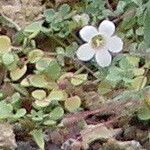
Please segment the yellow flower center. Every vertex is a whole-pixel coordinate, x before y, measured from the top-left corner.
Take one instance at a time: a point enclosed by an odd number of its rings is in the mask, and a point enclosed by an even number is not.
[[[91,40],[91,44],[93,48],[99,48],[99,47],[103,46],[104,42],[104,37],[103,36],[99,34],[99,35],[94,36]]]

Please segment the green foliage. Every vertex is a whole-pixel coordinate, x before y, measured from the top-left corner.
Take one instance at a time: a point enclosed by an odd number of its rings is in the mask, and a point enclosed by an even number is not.
[[[60,77],[61,70],[60,66],[56,60],[46,59],[48,58],[42,58],[44,59],[39,59],[41,60],[37,61],[36,66],[37,71],[40,73],[42,72],[46,75],[51,79],[54,80],[58,79],[59,75]]]
[[[150,108],[147,106],[143,106],[138,112],[138,118],[143,121],[149,121],[150,119]]]
[[[33,138],[41,150],[44,150],[45,145],[44,140],[44,135],[42,131],[43,130],[33,130],[31,133],[31,134],[33,137]]]
[[[28,54],[28,58],[29,62],[34,63],[35,63],[41,59],[43,57],[44,53],[42,50],[37,49],[30,51]]]
[[[9,37],[5,36],[0,36],[0,55],[2,55],[11,51],[11,41]]]
[[[40,100],[44,99],[46,96],[46,92],[43,90],[36,90],[32,92],[32,93],[33,98]]]
[[[140,90],[138,89],[144,88],[147,82],[147,77],[144,76],[145,70],[145,68],[139,68],[140,58],[138,57],[128,55],[124,55],[119,61],[119,66],[114,66],[110,67],[110,68],[106,77],[106,81],[109,82],[111,82],[111,86],[114,87],[120,86],[125,87],[131,89]]]
[[[145,43],[147,48],[150,48],[150,40],[149,42],[150,36],[150,1],[147,5],[147,8],[145,13],[144,24],[144,37]]]
[[[73,96],[75,97],[71,97],[65,100],[65,108],[70,112],[78,111],[77,110],[77,108],[78,110],[81,105],[81,99],[77,96]]]
[[[13,120],[11,121],[18,120],[20,118],[25,116],[26,112],[26,110],[22,108],[21,109],[17,109],[16,113],[14,115],[13,111],[14,109],[12,104],[8,104],[4,101],[1,101],[0,104],[0,120],[4,120],[8,119]]]
[[[58,120],[62,118],[64,114],[64,112],[63,108],[58,106],[59,107],[54,108],[51,112],[50,115],[50,119],[56,121],[54,120]]]
[[[74,75],[71,79],[71,83],[75,86],[81,85],[83,83],[87,80],[87,74],[77,74],[79,75]]]
[[[7,104],[4,102],[0,102],[0,119],[5,119],[9,118],[12,114],[13,108],[11,105],[12,104]]]
[[[48,96],[48,99],[51,101],[64,101],[67,97],[67,93],[65,91],[56,89],[57,90],[53,89],[55,90],[52,90]]]
[[[18,80],[25,74],[27,70],[27,66],[25,65],[21,68],[18,67],[16,68],[10,72],[10,76],[13,81],[17,81]]]

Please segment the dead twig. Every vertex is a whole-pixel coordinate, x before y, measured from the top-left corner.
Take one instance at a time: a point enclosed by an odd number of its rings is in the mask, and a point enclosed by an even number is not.
[[[63,123],[67,125],[68,124],[72,124],[86,118],[90,115],[101,114],[116,114],[116,116],[119,115],[117,116],[122,116],[131,114],[140,106],[141,102],[137,100],[133,99],[129,100],[119,101],[110,101],[102,105],[99,109],[92,111],[88,111],[75,113],[70,115],[66,115],[62,121]]]

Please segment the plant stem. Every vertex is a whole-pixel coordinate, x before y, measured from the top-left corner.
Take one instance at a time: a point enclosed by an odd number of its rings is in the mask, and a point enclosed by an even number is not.
[[[14,26],[14,28],[18,31],[22,30],[21,29],[21,27],[11,19],[6,16],[2,13],[1,12],[1,16],[4,17],[2,18]]]
[[[144,74],[141,82],[138,90],[139,92],[142,88],[143,84],[145,80],[144,80],[148,73],[149,69],[147,69]]]
[[[50,37],[54,40],[63,47],[65,47],[63,48],[67,47],[67,45],[55,37],[53,36],[54,37]]]
[[[71,33],[72,37],[80,44],[82,44],[82,42],[72,31]]]
[[[54,8],[54,4],[53,3],[49,1],[50,2],[48,2],[51,7]]]
[[[57,56],[58,54],[54,52],[45,52],[46,55],[51,56]]]
[[[106,0],[106,4],[109,10],[111,10],[113,13],[113,8],[111,6],[109,2],[109,0]]]
[[[85,71],[85,67],[83,66],[74,73],[75,75],[80,74],[84,69]]]
[[[73,59],[74,61],[80,65],[92,75],[97,79],[98,79],[94,72],[84,64],[80,61],[77,59]]]

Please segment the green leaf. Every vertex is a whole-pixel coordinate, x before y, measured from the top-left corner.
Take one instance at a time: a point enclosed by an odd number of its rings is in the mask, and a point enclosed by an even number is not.
[[[40,60],[36,62],[36,69],[41,72],[46,70],[47,69],[49,65],[52,60],[51,58],[44,58],[40,59]]]
[[[71,83],[75,86],[81,85],[83,83],[87,80],[88,75],[86,74],[77,74],[79,75],[74,75],[71,79]]]
[[[131,1],[140,6],[141,4],[142,6],[142,0],[131,0]]]
[[[48,67],[46,71],[46,72],[48,76],[49,77],[51,78],[49,79],[55,80],[59,78],[61,73],[61,68],[57,61],[55,60],[54,60],[50,62]]]
[[[133,89],[138,90],[144,88],[147,82],[147,77],[143,76],[139,76],[135,78],[134,78],[131,85]]]
[[[144,41],[147,48],[150,48],[150,2],[149,0],[147,7],[146,14],[145,12],[144,26]]]
[[[0,103],[0,121],[1,119],[5,119],[12,118],[10,117],[14,114],[12,114],[13,108],[11,104],[7,104],[3,101],[1,102]]]
[[[145,121],[150,120],[150,108],[146,106],[145,106],[139,110],[138,113],[138,118],[141,120]]]
[[[58,120],[62,118],[64,114],[64,111],[62,107],[57,107],[55,108],[51,111],[50,116],[51,120]]]
[[[52,126],[56,125],[56,121],[52,120],[47,120],[42,123],[47,126]]]
[[[44,150],[45,145],[44,140],[44,134],[42,130],[40,129],[38,130],[33,130],[31,133],[33,137],[33,138],[41,150]]]
[[[13,115],[13,118],[18,119],[24,116],[25,116],[26,112],[27,111],[23,108],[18,110],[17,111],[15,115]]]
[[[106,77],[107,80],[112,82],[117,83],[122,80],[122,70],[120,68],[116,67],[112,67],[111,69],[110,67],[109,73]]]
[[[144,31],[143,27],[139,27],[136,31],[136,34],[140,36],[143,36],[144,32]]]
[[[43,111],[41,110],[37,112],[38,111],[32,110],[31,111],[31,115],[28,116],[31,117],[33,121],[34,121],[38,122],[43,120],[44,116]]]
[[[66,50],[65,55],[69,57],[74,57],[75,53],[79,46],[78,45],[76,42],[73,42],[72,44],[67,47],[66,46]]]
[[[137,19],[135,15],[135,9],[130,9],[132,10],[127,10],[127,11],[124,16],[124,18],[122,22],[121,28],[124,30],[127,30],[132,28],[136,23]]]
[[[112,87],[110,82],[103,80],[103,82],[102,80],[98,86],[98,92],[102,95],[107,93],[111,91],[112,91]]]
[[[50,102],[46,97],[44,100],[36,100],[33,105],[38,108],[41,109],[39,108],[43,108],[49,106]]]
[[[38,61],[43,57],[44,53],[43,51],[39,49],[35,49],[35,50],[30,51],[28,55],[28,60],[32,63],[34,63]]]
[[[14,43],[18,45],[22,44],[24,39],[25,39],[25,35],[23,31],[23,29],[21,30],[16,33],[14,41],[16,42]]]
[[[13,63],[15,59],[13,55],[14,54],[9,53],[5,53],[2,57],[2,59],[3,63],[7,66]]]
[[[52,22],[54,18],[55,12],[53,9],[48,9],[44,11],[44,17],[45,17],[47,22]]]
[[[9,37],[7,36],[0,36],[0,55],[1,55],[5,53],[7,53],[11,51],[11,41]]]
[[[11,98],[11,103],[13,107],[13,108],[17,110],[19,107],[20,109],[21,104],[21,100],[20,102],[21,98],[20,100],[21,96],[20,93],[17,92],[13,94]]]
[[[48,83],[45,76],[41,74],[40,76],[40,74],[38,75],[39,74],[35,75],[29,76],[29,81],[30,85],[31,85],[35,87],[42,88],[46,88],[48,85]]]
[[[10,73],[10,76],[13,81],[17,81],[18,80],[25,74],[27,70],[27,66],[25,65],[21,68],[19,68],[19,67],[14,70],[13,69]]]
[[[78,96],[75,96],[71,97],[65,100],[65,104],[64,104],[66,109],[71,112],[73,112],[77,110],[81,105],[81,100]]]
[[[23,95],[27,97],[28,95],[29,97],[29,94],[26,88],[21,85],[19,83],[17,84],[11,84],[14,89]]]
[[[40,32],[41,24],[44,22],[35,22],[31,24],[26,27],[25,26],[24,32],[34,33],[37,32],[35,33],[39,32]]]
[[[65,91],[57,89],[58,90],[52,90],[48,97],[46,98],[50,101],[64,101],[67,97],[67,93]]]
[[[125,70],[126,69],[130,69],[136,67],[138,67],[140,60],[140,59],[141,58],[137,57],[127,55],[125,56],[120,60],[119,65],[121,68]]]
[[[145,70],[144,68],[135,68],[133,71],[134,76],[142,76],[144,74]]]
[[[36,90],[32,92],[32,97],[33,97],[38,100],[41,100],[45,98],[46,96],[46,92],[43,90]]]
[[[60,12],[62,16],[65,16],[69,14],[67,13],[69,13],[71,9],[69,5],[68,4],[64,4],[60,6],[59,11]]]

